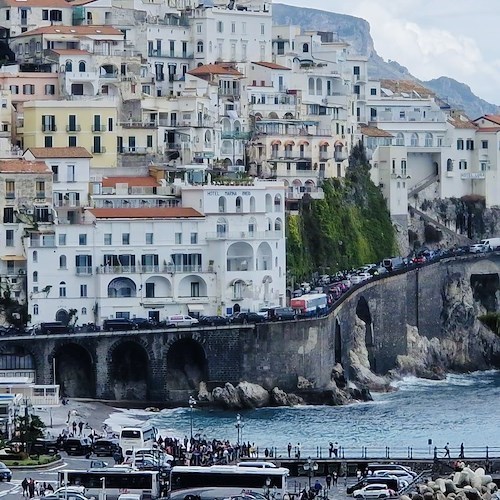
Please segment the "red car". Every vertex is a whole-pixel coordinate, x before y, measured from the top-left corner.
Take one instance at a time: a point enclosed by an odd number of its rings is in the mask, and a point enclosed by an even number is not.
[[[412,259],[412,263],[417,264],[421,264],[426,262],[426,258],[423,256],[418,256]]]

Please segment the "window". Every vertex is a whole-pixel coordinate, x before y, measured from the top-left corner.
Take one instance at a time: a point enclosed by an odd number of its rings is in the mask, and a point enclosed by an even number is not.
[[[75,166],[73,165],[68,165],[67,168],[67,182],[75,182]]]
[[[474,150],[474,140],[470,139],[467,139],[466,142],[466,149],[469,150]]]
[[[231,24],[231,33],[236,33],[236,24],[237,23],[233,22]]]
[[[482,140],[481,143],[481,148],[484,149],[488,149],[488,140]]]
[[[45,182],[43,181],[36,181],[36,198],[45,198]]]
[[[39,308],[38,304],[34,304],[33,307],[33,315],[38,315],[39,313]]]
[[[265,24],[261,23],[260,28],[260,33],[261,35],[265,35]]]
[[[75,136],[68,136],[68,147],[77,147],[77,137]]]
[[[112,234],[110,233],[105,233],[104,236],[104,245],[108,246],[112,245]]]
[[[130,233],[122,233],[122,244],[125,245],[129,245],[130,243]]]
[[[459,170],[467,170],[467,161],[465,160],[460,160],[459,163]]]
[[[42,131],[45,132],[54,132],[57,130],[55,120],[55,115],[42,115]]]
[[[35,93],[35,86],[31,84],[27,84],[23,85],[23,94],[26,95],[34,95]]]
[[[418,134],[414,133],[411,136],[411,146],[416,147],[419,145],[419,141]]]
[[[36,263],[38,262],[38,253],[35,249],[35,251],[33,251],[32,258],[33,262]]]
[[[218,209],[219,213],[223,213],[226,212],[226,201],[225,197],[219,197],[218,204]]]
[[[81,284],[80,287],[80,297],[87,297],[87,284]]]
[[[302,47],[302,52],[307,53],[309,52],[309,45],[308,43],[304,43]]]
[[[65,255],[61,255],[59,259],[59,268],[62,269],[67,269],[67,259]]]
[[[175,232],[175,244],[182,244],[182,233],[177,232],[176,234]]]
[[[204,49],[204,46],[202,41],[198,41],[197,44],[197,53],[203,53]]]
[[[190,240],[191,244],[197,244],[198,242],[198,233],[194,232],[193,231],[190,235]]]
[[[11,247],[14,246],[14,230],[8,229],[5,234],[6,236],[6,245],[7,247]]]
[[[242,197],[238,196],[236,199],[235,204],[236,202],[236,211],[237,213],[241,213],[243,210],[243,201]]]
[[[51,148],[53,145],[53,140],[52,136],[45,136],[44,139],[44,147],[49,148]]]
[[[113,119],[114,118],[110,117],[108,119],[108,131],[113,131]]]
[[[148,245],[152,245],[154,241],[154,233],[146,233],[146,237],[145,237],[147,246]]]
[[[406,177],[407,173],[407,161],[405,160],[401,160],[401,175],[404,177]]]
[[[199,297],[200,295],[200,283],[198,282],[191,282],[191,297]]]
[[[370,91],[370,95],[372,96],[376,96],[377,94],[377,89],[375,88],[371,88]]]
[[[17,85],[11,85],[10,88],[11,93],[14,95],[20,94],[19,93],[19,86]]]
[[[59,297],[66,297],[66,284],[63,280],[59,285]]]
[[[87,235],[85,234],[79,234],[79,246],[83,246],[87,245]]]
[[[55,85],[50,84],[46,84],[44,88],[45,90],[45,95],[55,95]]]
[[[463,150],[464,148],[464,143],[463,139],[458,139],[457,142],[457,150]]]
[[[5,207],[4,210],[3,222],[6,223],[14,223],[14,208],[12,207]]]
[[[87,309],[86,307],[82,307],[81,312],[81,313],[84,317],[87,313]]]
[[[222,21],[218,21],[217,24],[217,32],[219,33],[223,33],[223,23]]]
[[[147,145],[146,143],[147,148],[152,148],[153,146],[153,136],[151,135],[147,135]]]
[[[64,233],[60,233],[58,236],[58,242],[59,246],[65,246],[66,244],[66,234]]]
[[[146,294],[146,298],[154,298],[155,296],[155,283],[146,283],[146,288],[145,292]]]

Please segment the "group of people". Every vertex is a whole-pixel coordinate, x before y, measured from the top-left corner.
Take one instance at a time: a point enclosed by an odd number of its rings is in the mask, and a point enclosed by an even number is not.
[[[48,492],[54,492],[53,486],[49,483],[43,482],[44,483],[36,482],[31,478],[24,478],[22,482],[21,481],[22,493],[23,497],[34,498],[40,496],[44,496]]]
[[[312,500],[316,497],[320,497],[323,494],[327,495],[328,490],[337,485],[338,481],[338,475],[336,471],[331,474],[329,472],[325,478],[325,486],[324,488],[318,477],[315,482],[313,486],[308,489],[304,488],[300,493],[299,500]]]

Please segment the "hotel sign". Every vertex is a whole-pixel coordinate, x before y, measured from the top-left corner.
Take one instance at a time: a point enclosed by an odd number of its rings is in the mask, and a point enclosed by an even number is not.
[[[466,179],[476,180],[481,179],[485,179],[485,173],[483,172],[478,172],[474,173],[468,172],[470,173],[461,173],[461,179],[465,180]]]

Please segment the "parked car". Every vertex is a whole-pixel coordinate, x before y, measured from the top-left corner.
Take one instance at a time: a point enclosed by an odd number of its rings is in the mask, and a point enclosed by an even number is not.
[[[395,478],[397,479],[401,487],[405,487],[414,480],[414,476],[408,472],[399,470],[391,470],[389,465],[387,470],[380,470],[373,472],[372,477],[376,477]]]
[[[484,245],[480,243],[472,245],[469,248],[469,252],[472,253],[483,253],[487,251],[487,247]]]
[[[55,321],[51,322],[45,322],[41,323],[37,329],[37,333],[42,334],[52,334],[67,333],[70,331],[70,327],[64,323],[60,321]]]
[[[378,499],[383,498],[388,498],[394,495],[394,491],[389,489],[386,484],[380,484],[376,483],[374,484],[370,484],[364,487],[353,492],[353,497],[360,499],[369,499],[374,498]]]
[[[287,307],[277,307],[275,308],[270,308],[268,311],[268,319],[272,321],[278,321],[295,320],[297,317],[297,313],[293,308]]]
[[[88,456],[92,453],[92,443],[90,439],[82,437],[83,438],[69,438],[65,441],[64,446],[64,451],[69,455],[75,455],[79,456],[83,455]]]
[[[229,322],[233,324],[261,323],[265,321],[265,318],[255,312],[238,312],[233,314],[233,315],[229,317]]]
[[[216,326],[221,325],[227,325],[228,323],[228,318],[221,316],[215,315],[213,316],[201,316],[199,319],[199,324],[202,325]]]
[[[188,315],[178,314],[176,315],[172,315],[167,317],[166,322],[168,326],[183,327],[187,327],[195,325],[199,323],[199,320]]]
[[[32,445],[32,452],[40,455],[45,454],[50,454],[52,455],[57,453],[59,448],[58,445],[57,440],[53,439],[38,438]]]
[[[412,263],[415,264],[422,264],[426,262],[426,258],[424,255],[420,255],[418,256],[417,256],[412,259]]]
[[[120,318],[116,318],[114,319],[108,319],[104,320],[103,325],[103,331],[122,331],[137,330],[139,326],[130,319]]]
[[[155,326],[153,322],[150,319],[146,318],[134,318],[130,320],[137,326],[137,328],[141,330],[146,329],[153,329]]]
[[[0,462],[0,480],[10,482],[12,478],[12,473],[10,469],[2,462]]]
[[[97,439],[93,445],[93,451],[96,456],[112,456],[120,450],[119,441],[112,439]]]

